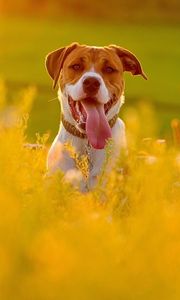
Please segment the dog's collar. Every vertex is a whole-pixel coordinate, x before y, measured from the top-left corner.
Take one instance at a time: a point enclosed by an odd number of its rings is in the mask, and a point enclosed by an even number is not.
[[[71,134],[78,137],[83,139],[87,138],[87,137],[86,133],[83,133],[79,131],[76,127],[66,120],[65,119],[64,115],[62,113],[61,120],[63,125],[66,130]],[[115,114],[113,118],[108,121],[109,124],[111,128],[114,126],[118,117],[118,114]]]

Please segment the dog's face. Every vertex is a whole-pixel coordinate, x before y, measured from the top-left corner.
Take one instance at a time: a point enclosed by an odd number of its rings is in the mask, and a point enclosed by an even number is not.
[[[106,140],[111,137],[111,129],[107,121],[117,113],[121,104],[121,97],[124,91],[124,86],[123,71],[129,71],[134,75],[140,74],[146,79],[139,62],[133,54],[127,50],[116,46],[100,47],[94,47],[82,45],[75,43],[67,47],[61,48],[49,54],[46,59],[46,66],[48,71],[54,82],[54,88],[58,82],[63,95],[62,100],[62,109],[66,118],[72,123],[77,125],[80,131],[86,131],[89,141],[94,148],[100,149],[104,148]]]

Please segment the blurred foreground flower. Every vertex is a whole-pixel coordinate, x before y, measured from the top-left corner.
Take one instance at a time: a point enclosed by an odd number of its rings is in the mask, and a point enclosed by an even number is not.
[[[29,87],[25,89],[19,94],[18,99],[15,100],[13,104],[9,104],[6,98],[6,88],[4,83],[1,79],[0,84],[0,127],[9,128],[7,127],[12,127],[18,125],[22,118],[24,119],[28,119],[28,116],[31,110],[36,94],[36,88],[34,87]]]
[[[171,123],[171,125],[173,133],[173,137],[175,146],[180,147],[180,120],[176,119],[173,119]]]

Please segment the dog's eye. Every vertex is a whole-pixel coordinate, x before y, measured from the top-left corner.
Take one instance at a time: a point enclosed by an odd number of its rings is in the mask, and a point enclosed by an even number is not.
[[[72,69],[76,71],[80,70],[81,69],[81,65],[79,64],[75,64],[71,66]]]
[[[111,73],[115,72],[115,69],[109,66],[105,66],[107,67],[104,67],[104,71],[107,73]]]

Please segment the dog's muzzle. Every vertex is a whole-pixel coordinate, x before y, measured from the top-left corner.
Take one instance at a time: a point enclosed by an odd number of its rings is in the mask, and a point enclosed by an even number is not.
[[[97,102],[96,97],[87,97],[83,99],[78,101],[74,101],[69,95],[68,101],[73,118],[77,121],[77,127],[82,133],[86,133],[88,139],[91,145],[96,149],[104,149],[106,142],[111,136],[111,127],[108,121],[106,116],[109,110],[117,101],[115,94],[106,104],[104,104]]]

